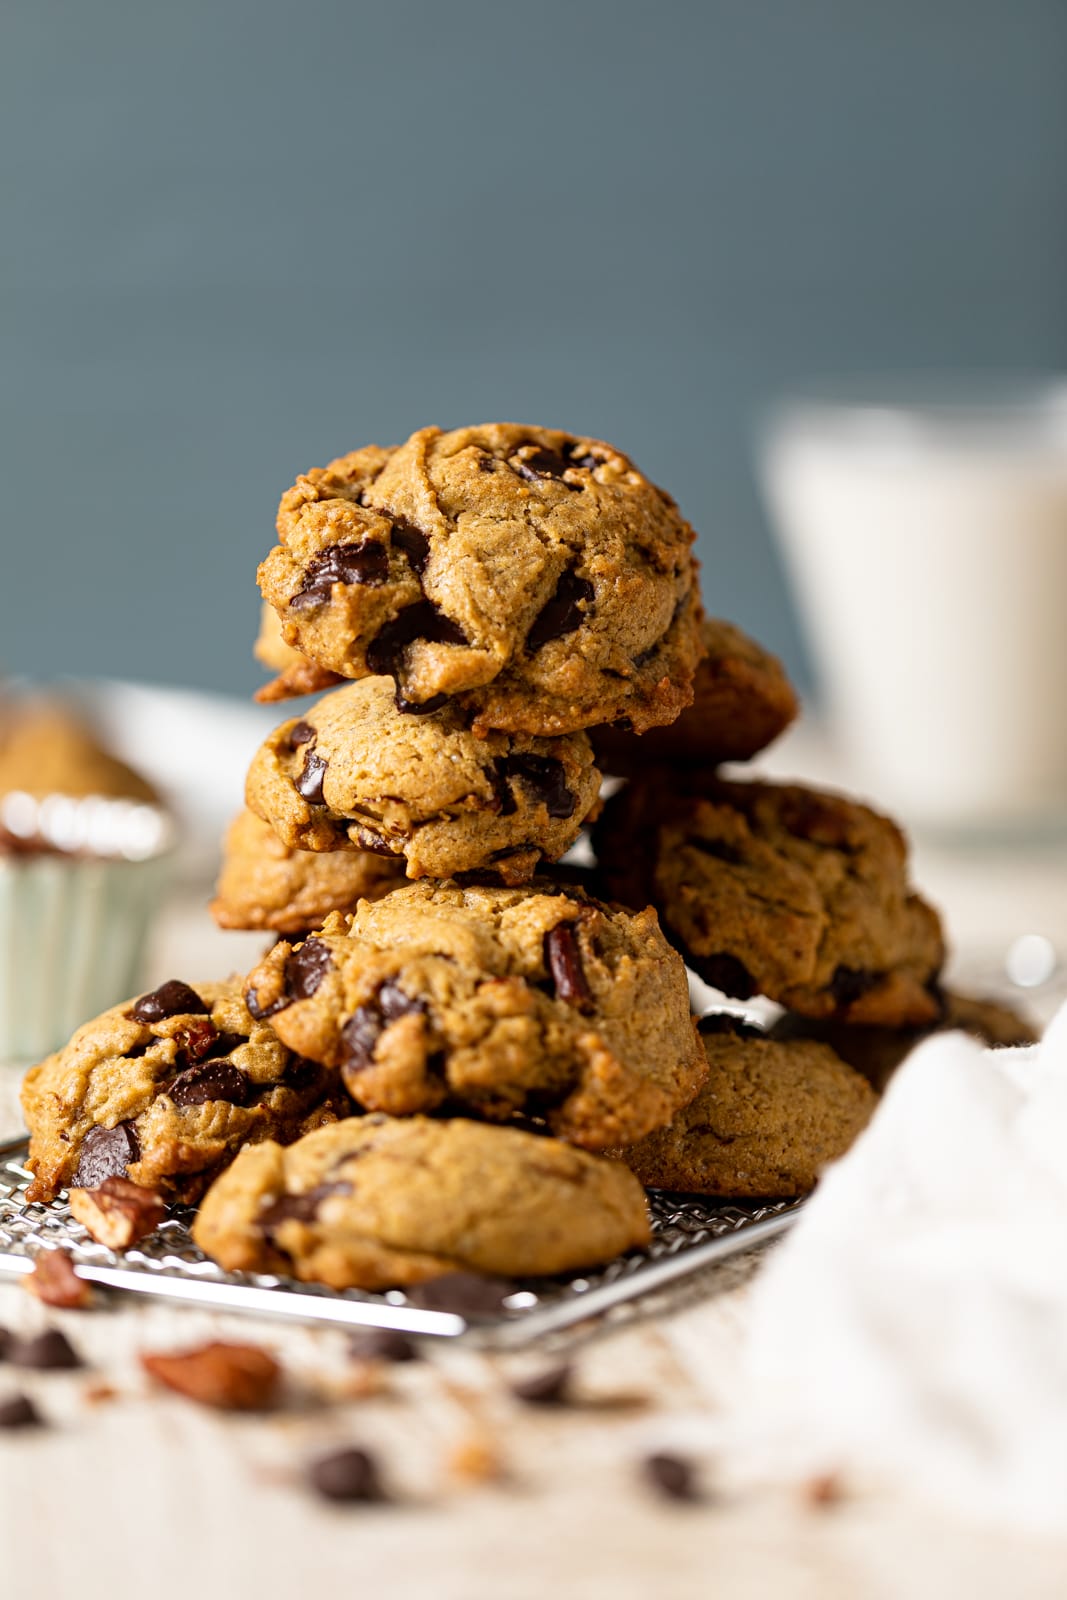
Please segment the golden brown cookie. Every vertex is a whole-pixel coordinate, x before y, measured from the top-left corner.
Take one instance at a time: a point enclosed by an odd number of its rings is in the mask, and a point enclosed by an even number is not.
[[[351,1107],[334,1076],[312,1062],[295,1058],[266,1024],[250,1017],[237,982],[202,985],[196,990],[176,979],[113,1009],[80,1027],[66,1047],[29,1071],[22,1087],[22,1106],[30,1137],[31,1200],[49,1200],[70,1184],[93,1189],[109,1176],[122,1176],[173,1199],[192,1202],[241,1145],[267,1138],[288,1142]]]
[[[776,1041],[730,1016],[720,1014],[702,1019],[700,1025],[710,1076],[696,1097],[669,1124],[630,1148],[615,1152],[648,1187],[733,1198],[791,1198],[811,1191],[825,1165],[843,1155],[868,1122],[878,1100],[866,1079],[839,1059],[828,1046],[811,1040]]]
[[[393,451],[363,449],[299,478],[281,499],[277,545],[259,568],[260,588],[282,620],[283,641],[321,667],[353,679],[380,673],[394,678],[400,708],[428,710],[454,698],[480,733],[490,729],[554,736],[625,716],[636,731],[672,720],[690,700],[699,644],[700,607],[691,548],[694,535],[672,501],[609,444],[548,429],[493,423],[449,432],[426,427]]]
[[[424,716],[405,716],[395,708],[390,679],[366,678],[329,693],[302,718],[284,723],[264,742],[250,766],[246,784],[246,803],[292,848],[319,851],[354,849],[404,861],[409,878],[487,871],[512,884],[530,879],[542,856],[554,861],[577,839],[581,824],[597,804],[600,782],[587,735],[580,732],[549,739],[493,732],[476,738],[454,704]]]
[[[635,914],[601,905],[579,890],[539,882],[520,890],[424,881],[360,906],[351,918],[334,917],[296,949],[280,942],[248,977],[246,993],[251,1013],[267,1018],[289,1047],[340,1071],[352,1096],[366,1108],[401,1115],[450,1106],[502,1121],[520,1112],[542,1115],[554,1133],[591,1149],[634,1140],[664,1122],[695,1093],[707,1070],[690,1015],[685,968],[660,931],[653,911]]]
[[[311,1134],[286,1150],[270,1142],[244,1151],[207,1194],[193,1229],[196,1243],[227,1270],[280,1271],[339,1289],[355,1287],[374,1290],[417,1283],[449,1272],[470,1271],[512,1277],[554,1274],[591,1266],[649,1242],[649,1222],[642,1188],[626,1167],[531,1133],[461,1120],[374,1116],[345,1120]]]
[[[779,1039],[815,1038],[829,1045],[839,1057],[864,1075],[880,1093],[896,1069],[919,1044],[934,1033],[957,1030],[967,1033],[989,1047],[1025,1046],[1038,1042],[1040,1034],[1026,1019],[1006,1004],[964,995],[948,990],[942,992],[942,1013],[936,1024],[922,1028],[894,1029],[882,1027],[859,1027],[833,1021],[820,1022],[785,1011],[769,1030],[771,1037]]]
[[[708,773],[662,769],[632,782],[606,805],[594,841],[606,893],[628,905],[655,904],[669,936],[707,983],[741,999],[761,993],[802,1014],[868,1025],[921,1026],[936,1021],[941,1012],[937,981],[945,951],[938,914],[908,886],[906,839],[892,821],[843,796],[792,785],[725,782]]]
[[[637,776],[652,765],[712,767],[724,762],[747,761],[772,742],[796,718],[798,699],[780,661],[729,622],[707,618],[702,627],[703,656],[695,674],[693,703],[672,723],[636,736],[621,724],[595,728],[590,735],[600,770],[616,776]]]
[[[261,703],[268,703],[322,692],[345,681],[340,675],[318,665],[284,642],[280,617],[265,600],[261,608],[260,630],[253,649],[257,660],[275,673],[275,677],[256,691],[254,698]]]
[[[331,911],[352,911],[361,898],[377,898],[406,880],[400,859],[353,850],[324,853],[295,849],[283,843],[266,823],[246,808],[233,820],[226,836],[221,870],[211,911],[219,926],[230,929],[262,929],[291,934],[317,928]]]

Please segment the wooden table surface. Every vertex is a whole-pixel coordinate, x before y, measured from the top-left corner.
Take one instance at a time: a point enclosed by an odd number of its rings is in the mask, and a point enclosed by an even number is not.
[[[49,1421],[44,1430],[0,1434],[0,1598],[103,1600],[137,1590],[158,1599],[348,1594],[459,1600],[654,1596],[854,1600],[858,1597],[1063,1597],[1067,1590],[1067,1545],[1017,1539],[913,1505],[903,1494],[857,1489],[830,1506],[813,1505],[803,1485],[769,1480],[739,1487],[730,1457],[715,1448],[716,1426],[736,1393],[754,1255],[703,1281],[699,1296],[605,1336],[587,1332],[570,1342],[580,1404],[560,1409],[531,1408],[511,1396],[513,1377],[545,1366],[548,1354],[492,1356],[454,1348],[383,1370],[381,1392],[352,1396],[368,1377],[346,1359],[344,1335],[102,1297],[90,1312],[48,1313],[17,1284],[0,1284],[0,1326],[28,1331],[53,1321],[62,1326],[88,1362],[82,1373],[26,1373],[0,1367],[0,1397],[16,1387],[31,1395]],[[139,1351],[187,1347],[211,1335],[259,1341],[280,1357],[287,1375],[284,1407],[261,1418],[223,1416],[150,1386],[137,1364]],[[995,943],[1067,901],[1067,866],[1050,896],[1048,868],[1009,875],[1018,892],[997,917],[986,905],[996,868],[939,867],[931,858],[932,888],[949,913],[959,904],[982,936],[970,955],[991,960]],[[198,899],[175,904],[153,954],[149,982],[179,973],[191,980],[247,965],[261,941],[214,932]],[[375,1451],[392,1494],[387,1506],[334,1508],[316,1499],[305,1484],[305,1463],[318,1454],[350,1442]],[[639,1464],[656,1448],[685,1450],[700,1461],[707,1495],[698,1505],[667,1504],[647,1486]],[[498,1456],[504,1474],[497,1480],[473,1483],[455,1473],[454,1454],[472,1448]],[[0,1135],[18,1129],[14,1074],[0,1082]]]

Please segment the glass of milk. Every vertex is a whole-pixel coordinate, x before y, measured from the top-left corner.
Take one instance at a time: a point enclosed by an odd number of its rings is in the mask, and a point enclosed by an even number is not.
[[[856,782],[912,823],[955,832],[1042,830],[1067,822],[1067,385],[1067,380],[1006,390],[798,398],[779,406],[762,434],[761,459],[765,489],[813,657],[831,733]]]

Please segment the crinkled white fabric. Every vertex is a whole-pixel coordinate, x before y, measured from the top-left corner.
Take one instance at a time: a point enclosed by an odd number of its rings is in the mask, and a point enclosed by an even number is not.
[[[848,1155],[828,1171],[807,1208],[754,1287],[747,1355],[747,1416],[759,1415],[762,1446],[796,1469],[842,1468],[883,1479],[981,1519],[1060,1533],[1067,1524],[1067,1010],[1064,1006],[1039,1046],[991,1051],[958,1033],[931,1037],[898,1070],[874,1119]]]

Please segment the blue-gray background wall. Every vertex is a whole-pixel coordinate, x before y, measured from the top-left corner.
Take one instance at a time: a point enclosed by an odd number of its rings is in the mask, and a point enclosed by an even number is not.
[[[256,621],[255,566],[270,544],[276,496],[296,472],[364,441],[393,442],[417,426],[503,418],[556,424],[608,437],[672,490],[699,529],[708,604],[754,629],[803,672],[799,640],[755,491],[749,447],[752,416],[768,398],[812,373],[1055,367],[1067,356],[1067,7],[1057,0],[676,0],[180,0],[7,0],[0,53],[3,548],[0,667],[22,673],[126,676],[245,692],[259,680],[249,652]]]

